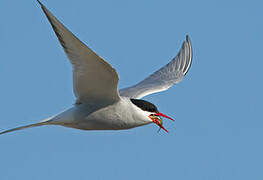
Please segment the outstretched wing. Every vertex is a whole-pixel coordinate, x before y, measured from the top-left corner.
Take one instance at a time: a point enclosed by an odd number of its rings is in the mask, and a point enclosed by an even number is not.
[[[57,36],[59,41],[73,66],[74,93],[77,98],[77,103],[88,102],[90,103],[102,101],[113,102],[119,100],[119,94],[117,89],[119,77],[115,69],[102,58],[95,53],[82,42],[63,25],[40,1],[38,1],[46,16],[51,24],[53,29]]]
[[[172,61],[168,63],[168,64],[152,74],[144,80],[133,86],[126,88],[120,90],[120,95],[132,98],[138,99],[150,94],[167,90],[169,88],[175,84],[181,81],[188,71],[191,65],[192,59],[192,47],[191,42],[189,36],[186,36],[186,42],[185,40],[182,46],[182,47],[176,57],[172,59]]]

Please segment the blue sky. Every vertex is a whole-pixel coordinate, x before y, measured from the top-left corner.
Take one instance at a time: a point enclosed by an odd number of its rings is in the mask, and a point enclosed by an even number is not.
[[[83,131],[61,127],[49,126],[29,129],[0,136],[0,180],[25,179],[29,180],[60,179],[193,179],[199,180],[210,179],[219,180],[224,179],[262,179],[263,146],[262,141],[263,134],[262,107],[262,68],[263,14],[261,1],[194,0],[182,1],[132,0],[134,1],[106,0],[91,1],[87,0],[68,1],[56,0],[45,0],[41,1],[78,37],[116,68],[120,76],[119,88],[134,84],[170,61],[177,53],[186,34],[190,35],[192,41],[194,54],[192,67],[183,81],[177,85],[164,92],[145,97],[145,99],[156,104],[161,111],[176,118],[176,123],[166,121],[165,125],[170,133],[157,133],[158,127],[151,125],[124,131]],[[59,112],[71,106],[74,102],[71,67],[46,18],[37,3],[33,1],[16,1],[2,0],[0,4],[0,60],[0,79],[1,83],[0,98],[1,117],[0,122],[0,130],[36,122]]]

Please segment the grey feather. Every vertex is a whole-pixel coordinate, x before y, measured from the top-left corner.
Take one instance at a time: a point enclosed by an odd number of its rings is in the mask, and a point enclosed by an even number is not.
[[[120,95],[132,98],[136,98],[138,99],[150,94],[163,91],[166,90],[172,86],[176,83],[179,83],[187,73],[191,65],[192,61],[192,47],[191,42],[189,36],[186,36],[186,40],[183,44],[179,52],[176,57],[171,60],[168,64],[158,70],[142,81],[135,85],[130,87],[126,88],[120,90]]]

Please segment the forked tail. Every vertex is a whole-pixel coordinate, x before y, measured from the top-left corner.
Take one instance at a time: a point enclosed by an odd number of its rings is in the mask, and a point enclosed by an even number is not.
[[[0,132],[0,135],[14,131],[21,130],[27,128],[40,126],[45,125],[52,124],[49,122],[51,122],[53,118],[49,118],[47,119],[46,119],[38,123],[30,124],[31,125],[22,126],[15,128],[7,130]]]

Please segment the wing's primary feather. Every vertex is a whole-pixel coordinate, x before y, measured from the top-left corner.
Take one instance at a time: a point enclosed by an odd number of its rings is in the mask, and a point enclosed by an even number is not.
[[[186,40],[183,44],[179,52],[175,58],[165,66],[158,70],[142,81],[135,85],[130,87],[126,88],[120,90],[120,95],[132,98],[138,99],[150,94],[166,90],[176,83],[180,82],[186,74],[188,71],[191,65],[192,59],[192,47],[191,42],[189,36],[186,36]]]
[[[99,101],[103,101],[112,102],[119,100],[119,94],[117,89],[119,77],[115,69],[102,58],[95,53],[82,42],[63,25],[43,4],[38,0],[39,3],[50,23],[57,36],[59,41],[73,66],[73,74],[74,88],[74,92],[77,98],[77,103],[85,102],[94,103]]]

